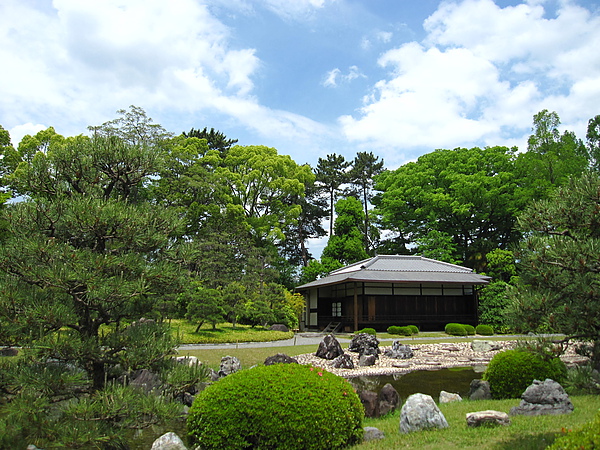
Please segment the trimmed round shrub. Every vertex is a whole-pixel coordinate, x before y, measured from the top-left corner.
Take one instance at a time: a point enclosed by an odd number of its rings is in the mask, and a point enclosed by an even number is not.
[[[488,381],[493,398],[498,399],[519,398],[526,389],[532,384],[533,380],[544,380],[549,378],[560,383],[566,377],[566,365],[558,358],[551,358],[545,359],[537,354],[517,349],[504,351],[495,355],[490,362],[482,378]]]
[[[464,326],[460,324],[456,323],[448,323],[445,327],[445,333],[456,336],[466,336],[467,332]]]
[[[494,334],[494,330],[493,329],[490,325],[480,324],[476,326],[476,333],[479,335],[490,336]]]
[[[408,336],[411,336],[413,333],[412,329],[408,326],[389,326],[387,330],[389,334]]]
[[[467,324],[463,324],[463,326],[465,329],[467,335],[475,335],[476,331],[474,326]]]
[[[600,411],[591,422],[587,423],[578,429],[572,431],[568,431],[562,436],[557,438],[551,446],[546,448],[549,450],[568,450],[591,449],[600,448]]]
[[[408,325],[408,327],[412,330],[412,334],[419,334],[419,328],[415,325]]]
[[[363,434],[362,423],[364,409],[357,395],[347,380],[318,368],[297,364],[278,364],[269,366],[261,366],[234,373],[209,386],[197,396],[189,412],[187,423],[188,432],[192,440],[203,449],[244,449],[248,448],[265,449],[283,448],[288,449],[339,449],[361,442]]]
[[[355,334],[359,334],[364,333],[369,334],[375,336],[376,334],[376,330],[372,328],[362,328],[364,329],[355,332]]]

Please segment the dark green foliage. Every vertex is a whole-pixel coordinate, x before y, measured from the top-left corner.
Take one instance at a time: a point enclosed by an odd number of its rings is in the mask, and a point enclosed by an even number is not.
[[[476,333],[479,335],[490,336],[494,334],[494,331],[492,327],[488,325],[483,324],[479,324],[476,328]]]
[[[359,334],[364,333],[376,336],[376,330],[372,328],[363,328],[363,329],[356,331],[355,334]]]
[[[560,383],[565,378],[566,368],[563,362],[558,358],[544,358],[538,354],[519,349],[503,351],[495,355],[482,378],[489,381],[492,395],[495,399],[518,398],[535,379],[539,380],[552,379]]]
[[[386,331],[390,334],[397,335],[410,336],[414,334],[413,329],[409,326],[390,326]],[[418,328],[417,331],[418,333]]]
[[[557,438],[553,444],[546,449],[551,450],[579,450],[596,449],[600,448],[600,412],[598,412],[593,420],[574,431],[566,430],[564,435]]]
[[[467,335],[467,331],[463,325],[456,323],[448,323],[445,327],[445,332],[448,334],[456,336],[465,336]]]
[[[463,326],[465,329],[467,335],[475,335],[476,331],[474,326],[467,324],[463,324]]]
[[[188,416],[188,431],[194,441],[204,449],[244,449],[249,448],[266,449],[283,448],[291,450],[298,449],[335,449],[347,447],[361,441],[363,432],[362,428],[363,408],[351,385],[344,379],[320,369],[296,364],[279,364],[257,367],[232,374],[211,385],[197,396]]]
[[[491,283],[482,289],[479,296],[478,314],[480,322],[491,326],[498,330],[508,330],[507,315],[507,307],[509,303],[507,292],[508,283],[504,281],[496,281]]]
[[[578,365],[568,368],[565,380],[562,384],[566,392],[570,395],[600,395],[600,373],[592,368],[591,364],[587,364],[585,365]]]

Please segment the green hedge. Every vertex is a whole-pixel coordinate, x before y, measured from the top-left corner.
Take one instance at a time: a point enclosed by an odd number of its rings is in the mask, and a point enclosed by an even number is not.
[[[445,327],[445,333],[456,336],[465,336],[467,335],[467,331],[463,325],[462,324],[454,323],[448,323]]]
[[[419,334],[419,328],[415,325],[408,325],[409,329],[410,327],[412,331],[412,334]]]
[[[394,335],[398,335],[409,336],[413,335],[413,331],[411,327],[407,326],[389,326],[387,330],[388,333]]]
[[[234,373],[209,386],[197,396],[189,412],[187,422],[188,432],[195,445],[203,449],[244,449],[249,448],[272,449],[276,448],[295,449],[339,449],[362,442],[363,433],[362,422],[364,410],[360,401],[349,382],[342,378],[318,368],[297,364],[277,364],[269,366],[261,366]]]
[[[363,333],[368,334],[375,336],[376,336],[376,330],[372,328],[364,328],[361,330],[359,330],[355,332],[355,334],[359,334]]]
[[[476,326],[476,333],[479,335],[489,336],[494,335],[494,331],[493,329],[490,325],[480,324]]]
[[[566,377],[566,368],[563,362],[558,358],[544,359],[539,355],[523,350],[517,349],[504,351],[495,355],[490,362],[487,369],[483,375],[483,379],[489,381],[493,398],[498,399],[519,398],[535,379],[542,380],[549,378],[560,383]]]

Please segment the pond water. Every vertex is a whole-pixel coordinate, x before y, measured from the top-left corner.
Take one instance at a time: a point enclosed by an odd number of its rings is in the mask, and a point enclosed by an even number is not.
[[[470,389],[470,384],[472,380],[481,378],[482,373],[477,372],[470,367],[459,368],[443,369],[427,371],[417,371],[404,374],[379,376],[370,376],[351,378],[348,380],[357,391],[364,390],[374,391],[378,393],[385,384],[390,383],[397,391],[402,401],[405,401],[407,397],[415,393],[420,393],[430,395],[436,402],[442,390],[453,393],[457,393],[464,398],[468,397]]]

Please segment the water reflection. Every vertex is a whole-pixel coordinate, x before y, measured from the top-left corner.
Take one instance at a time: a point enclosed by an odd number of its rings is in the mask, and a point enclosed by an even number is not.
[[[443,369],[431,371],[417,371],[405,374],[356,377],[348,380],[357,391],[364,390],[374,391],[378,393],[386,383],[392,384],[399,394],[402,401],[406,400],[407,397],[415,393],[420,393],[430,395],[437,401],[439,394],[442,390],[453,393],[458,393],[462,398],[467,398],[470,390],[470,382],[474,379],[480,379],[482,374],[477,372],[471,367],[461,368]]]

